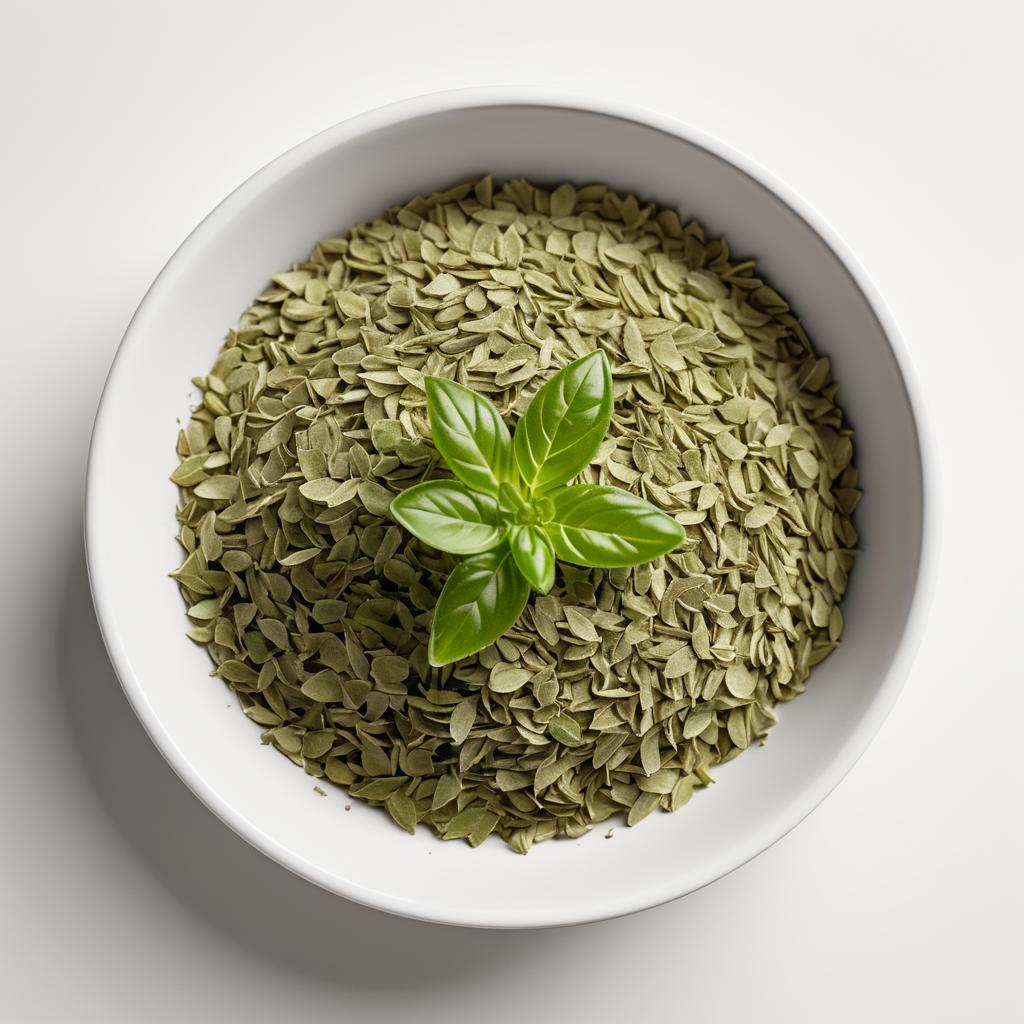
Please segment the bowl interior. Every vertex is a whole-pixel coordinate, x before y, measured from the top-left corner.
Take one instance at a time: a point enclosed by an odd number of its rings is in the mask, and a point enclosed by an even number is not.
[[[378,112],[326,132],[265,169],[216,210],[172,260],[140,308],[119,354],[104,396],[91,459],[88,506],[89,559],[97,607],[112,659],[146,728],[180,774],[218,814],[256,846],[323,886],[388,910],[436,920],[503,926],[564,923],[625,913],[685,893],[730,870],[781,836],[817,803],[851,765],[881,720],[898,686],[894,664],[911,607],[921,558],[923,511],[922,467],[915,421],[899,366],[878,318],[852,275],[808,221],[745,170],[661,127],[589,110],[516,103],[449,108],[441,102],[402,113]],[[831,357],[843,404],[852,423],[865,494],[857,518],[863,545],[844,610],[848,629],[841,649],[815,670],[808,693],[784,708],[766,747],[752,749],[717,773],[717,784],[674,815],[658,814],[605,842],[605,825],[580,841],[545,842],[519,858],[493,838],[478,849],[399,831],[382,812],[367,808],[328,784],[326,799],[313,792],[314,781],[257,740],[259,729],[240,714],[228,689],[210,677],[207,654],[186,640],[183,605],[167,573],[179,560],[173,517],[176,493],[166,476],[173,467],[176,426],[194,401],[189,377],[208,369],[228,328],[274,272],[305,256],[318,238],[339,233],[396,201],[490,171],[498,178],[523,175],[545,183],[602,181],[699,218],[710,233],[726,233],[734,253],[757,256],[761,273],[790,300],[820,352]]]

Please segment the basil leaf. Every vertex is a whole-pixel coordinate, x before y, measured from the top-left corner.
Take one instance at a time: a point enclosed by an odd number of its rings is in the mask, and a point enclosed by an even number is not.
[[[437,601],[428,649],[428,658],[432,666],[439,667],[468,656],[489,645],[513,625],[524,609],[529,593],[529,585],[517,568],[508,544],[498,547],[463,560],[450,574]]]
[[[531,586],[541,594],[545,594],[553,587],[555,572],[555,556],[550,542],[542,530],[534,526],[521,526],[514,529],[510,537],[510,545],[516,566]]]
[[[446,379],[427,377],[425,384],[429,418],[435,446],[455,476],[469,487],[481,493],[496,496],[500,482],[511,480],[513,476],[512,440],[507,428],[494,404],[469,389]]]
[[[605,568],[628,567],[649,561],[677,547],[685,537],[684,529],[672,518],[642,499],[619,488],[593,485],[577,485],[564,488],[550,495],[554,509],[553,519],[544,526],[559,558],[578,565]]]
[[[499,524],[497,503],[493,498],[473,492],[459,482],[444,480],[424,482],[409,488],[392,499],[389,512],[398,523],[420,540],[439,550],[458,555],[476,554],[494,547],[500,542],[505,531]]]
[[[523,513],[530,507],[514,484],[502,483],[499,488],[498,497],[499,510],[505,518],[514,521],[517,514]]]
[[[524,482],[536,495],[566,483],[581,472],[594,456],[607,432],[612,413],[612,388],[609,364],[604,352],[599,350],[569,365],[557,373],[537,392],[516,428],[514,440],[515,460]]]

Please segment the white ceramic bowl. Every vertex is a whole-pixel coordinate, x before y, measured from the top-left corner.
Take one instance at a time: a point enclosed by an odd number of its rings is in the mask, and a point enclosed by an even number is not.
[[[308,880],[356,901],[410,917],[465,925],[512,927],[569,924],[620,915],[682,896],[734,869],[783,836],[825,797],[864,750],[897,696],[921,627],[935,531],[930,465],[903,342],[876,290],[834,231],[786,187],[738,153],[675,120],[612,103],[526,91],[473,91],[430,96],[376,110],[325,131],[263,168],[218,206],[175,253],[145,297],[120,347],[104,391],[92,444],[87,499],[87,548],[94,599],[108,651],[129,699],[152,739],[184,782],[242,838]],[[312,793],[313,780],[258,741],[258,728],[240,714],[225,711],[230,691],[209,676],[208,655],[186,639],[182,602],[167,573],[179,560],[173,516],[177,492],[169,481],[177,424],[195,399],[189,378],[209,368],[227,329],[273,273],[306,256],[316,239],[341,232],[397,201],[489,171],[499,178],[524,174],[543,183],[604,181],[699,218],[712,233],[726,233],[735,252],[757,256],[761,272],[792,302],[821,353],[830,355],[854,435],[865,493],[857,518],[864,542],[844,608],[847,627],[842,648],[815,671],[809,692],[785,707],[766,747],[751,750],[717,773],[718,782],[675,815],[659,814],[605,842],[603,827],[578,841],[545,842],[521,858],[494,839],[478,849],[399,831],[384,815],[332,789],[327,800]]]

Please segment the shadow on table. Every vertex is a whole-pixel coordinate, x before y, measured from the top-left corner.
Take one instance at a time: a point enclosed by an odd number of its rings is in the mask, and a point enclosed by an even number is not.
[[[372,989],[420,988],[452,984],[460,975],[493,973],[506,978],[514,960],[528,955],[541,964],[566,940],[555,931],[505,932],[472,930],[413,922],[361,907],[301,880],[248,845],[204,807],[178,779],[149,740],[124,697],[105,650],[95,617],[87,580],[84,551],[80,542],[72,558],[59,617],[59,661],[63,700],[84,767],[112,821],[134,851],[184,905],[233,942],[283,968],[314,977]]]

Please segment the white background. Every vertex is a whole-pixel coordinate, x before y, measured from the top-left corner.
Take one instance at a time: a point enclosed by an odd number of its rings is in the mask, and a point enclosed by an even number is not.
[[[1022,5],[1007,2],[713,2],[315,3],[4,3],[0,36],[0,313],[3,573],[0,589],[0,1021],[516,1021],[649,1019],[794,1022],[1019,1020],[1024,1011],[1018,980],[1024,940],[1022,557],[1022,141]],[[81,505],[89,430],[104,376],[135,305],[172,250],[220,198],[277,153],[342,118],[412,93],[473,84],[544,84],[623,98],[674,114],[742,149],[799,190],[848,240],[889,300],[917,363],[943,464],[944,536],[940,582],[924,647],[897,708],[854,772],[805,824],[753,863],[688,899],[620,921],[549,932],[483,933],[411,923],[348,904],[296,879],[236,839],[183,788],[148,742],[119,691],[94,624],[81,547]],[[125,515],[132,515],[131,470],[126,466]]]

